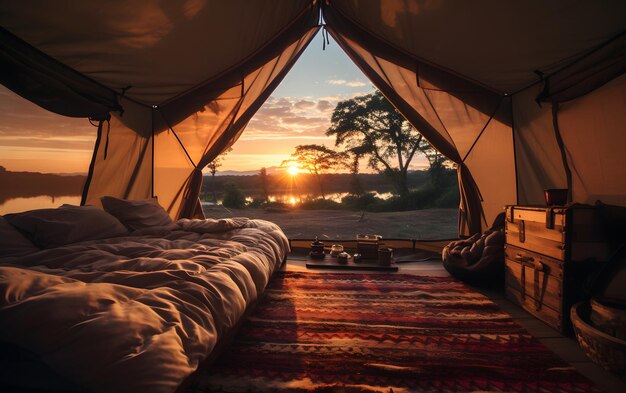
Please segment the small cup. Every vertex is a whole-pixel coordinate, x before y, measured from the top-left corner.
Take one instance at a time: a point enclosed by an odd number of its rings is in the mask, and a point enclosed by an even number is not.
[[[344,251],[343,245],[340,245],[334,244],[331,246],[330,255],[332,257],[337,257],[339,254],[340,253]]]
[[[545,195],[546,203],[548,207],[555,206],[562,206],[567,204],[568,193],[568,189],[545,189]]]
[[[311,243],[311,252],[314,253],[319,254],[323,254],[324,252],[324,243],[320,242],[318,243]]]
[[[339,252],[337,256],[337,262],[342,264],[346,264],[348,262],[349,254],[345,252]]]
[[[390,248],[379,248],[378,251],[378,261],[379,265],[384,266],[390,266],[391,264],[393,254],[393,250]]]

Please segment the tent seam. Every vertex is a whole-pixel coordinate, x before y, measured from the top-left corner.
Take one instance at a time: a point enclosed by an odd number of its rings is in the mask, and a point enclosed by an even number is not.
[[[104,120],[100,120],[98,126],[97,135],[91,160],[88,173],[83,189],[80,206],[84,206],[86,202],[94,172],[96,160],[99,148],[101,142],[102,130],[102,125]]]
[[[626,34],[626,30],[623,31],[603,42],[595,47],[590,49],[585,53],[580,55],[575,59],[559,68],[543,78],[517,90],[509,94],[511,95],[518,94],[540,83],[545,80],[549,79],[562,72],[568,68],[580,62],[601,49],[615,41],[621,37]]]
[[[462,157],[462,162],[464,162],[473,150],[473,149],[494,117],[500,108],[502,103],[504,99],[504,97],[502,97],[498,103],[498,104],[492,114],[489,118],[486,123],[483,127],[479,134],[474,141],[463,158]]]
[[[186,155],[188,159],[195,169],[197,167],[195,163],[188,152],[186,148],[168,121],[165,117],[162,112],[158,106],[154,106],[153,108],[153,112],[156,111],[158,112],[170,131],[171,131],[181,147]]]
[[[341,12],[337,7],[333,7],[332,9],[344,18],[348,20],[359,28],[378,40],[409,57],[413,59],[424,63],[456,76],[472,83],[473,83],[498,95],[504,95],[505,92],[476,80],[456,71],[418,56],[409,53],[405,50],[392,43],[378,35],[372,32],[360,23]]]
[[[291,22],[280,30],[261,46],[252,53],[240,61],[235,65],[226,69],[217,75],[213,77],[196,84],[192,87],[167,99],[158,105],[165,105],[195,90],[200,86],[204,86],[220,79],[237,68],[241,67],[269,47],[280,37],[304,18],[313,8],[317,8],[312,1],[308,6],[303,9]]]

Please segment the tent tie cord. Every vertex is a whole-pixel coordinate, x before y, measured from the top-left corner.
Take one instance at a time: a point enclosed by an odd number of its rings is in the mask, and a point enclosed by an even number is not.
[[[89,122],[92,126],[100,128],[101,124],[105,122],[106,120],[107,124],[107,139],[105,143],[104,144],[104,158],[106,161],[109,150],[109,135],[111,132],[111,116],[109,113],[109,116],[103,119],[88,118]],[[98,120],[98,124],[93,123],[96,120]]]
[[[549,85],[550,79],[545,77],[545,75],[542,71],[538,70],[535,70],[534,73],[539,76],[539,81],[536,83],[541,83],[543,84],[543,88],[541,92],[535,99],[539,107],[542,107],[542,100],[550,95],[549,91],[550,91]]]
[[[128,90],[133,87],[132,85],[128,85],[128,86],[121,88],[121,93],[119,97],[120,98],[125,98],[125,95]],[[124,113],[124,109],[121,105],[119,108],[119,114],[121,117]]]
[[[321,29],[323,48],[321,49],[325,50],[326,46],[330,44],[329,35],[328,31],[325,24],[323,24],[321,25]]]
[[[104,149],[103,158],[105,160],[107,159],[109,143],[110,129],[110,120],[108,119],[104,120],[107,122],[107,128],[105,145]]]

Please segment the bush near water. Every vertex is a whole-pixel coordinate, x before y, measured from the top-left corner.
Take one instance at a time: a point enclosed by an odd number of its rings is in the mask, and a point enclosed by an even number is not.
[[[272,184],[269,192],[279,194],[298,193],[309,196],[298,198],[295,205],[274,201],[268,202],[263,194],[258,175],[246,176],[219,176],[215,178],[216,193],[221,196],[223,206],[236,209],[249,208],[266,208],[289,209],[320,210],[337,209],[376,212],[387,212],[416,210],[434,208],[457,208],[459,204],[459,192],[456,180],[456,170],[446,170],[436,181],[432,181],[427,171],[419,171],[411,172],[409,178],[410,192],[406,195],[394,195],[386,199],[378,198],[373,192],[384,193],[393,192],[390,185],[386,184],[384,174],[363,174],[359,175],[363,188],[369,191],[359,195],[345,195],[340,202],[329,199],[321,199],[315,183],[305,174],[298,175],[297,189],[289,189],[285,183],[285,179],[280,179],[278,175],[269,175]],[[325,193],[335,193],[348,192],[351,174],[325,174]],[[200,199],[211,201],[213,191],[210,187],[213,182],[204,182]]]

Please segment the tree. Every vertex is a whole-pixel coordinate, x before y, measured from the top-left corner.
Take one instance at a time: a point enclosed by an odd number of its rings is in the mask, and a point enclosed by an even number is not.
[[[266,167],[262,167],[259,172],[260,179],[262,190],[263,190],[264,198],[265,203],[269,203],[269,179],[267,173]]]
[[[376,92],[339,102],[333,112],[331,119],[331,126],[326,132],[326,136],[336,136],[335,145],[349,149],[359,149],[369,156],[369,166],[376,171],[387,174],[392,181],[399,195],[408,195],[407,173],[411,162],[417,153],[427,153],[433,149],[423,137],[388,101],[380,92]]]
[[[232,148],[228,148],[228,149],[219,154],[214,160],[207,164],[207,168],[211,174],[211,182],[212,186],[213,198],[214,202],[217,203],[217,197],[215,183],[215,175],[219,167],[223,164],[223,160],[228,153],[232,151]]]
[[[358,175],[359,171],[360,161],[368,152],[363,146],[356,146],[346,151],[348,158],[345,165],[349,170],[351,174],[350,187],[349,194],[360,196],[364,194],[365,192]]]
[[[225,192],[222,204],[225,207],[237,209],[242,209],[246,206],[246,201],[245,197],[241,191],[237,187],[234,183],[228,183],[225,188]]]
[[[323,186],[323,174],[330,170],[340,167],[347,160],[347,154],[342,152],[335,151],[323,145],[309,144],[311,145],[296,145],[295,152],[291,155],[291,159],[283,161],[281,166],[285,166],[291,163],[296,163],[300,168],[305,170],[316,177],[320,188],[322,199],[326,199]]]

